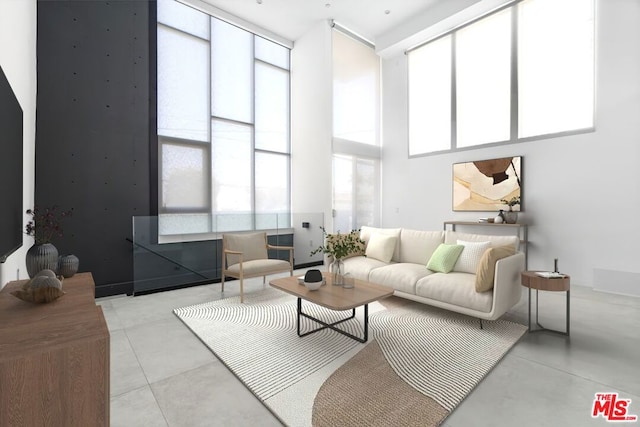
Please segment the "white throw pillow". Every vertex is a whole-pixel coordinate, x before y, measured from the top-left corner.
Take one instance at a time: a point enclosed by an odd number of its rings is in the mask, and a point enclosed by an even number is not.
[[[458,272],[463,272],[472,274],[476,274],[478,265],[481,258],[485,251],[490,248],[491,242],[470,242],[461,240],[457,240],[457,245],[463,245],[464,248],[455,265],[453,271]]]
[[[397,237],[380,233],[375,233],[370,236],[366,250],[366,256],[387,263],[391,261],[396,245]]]

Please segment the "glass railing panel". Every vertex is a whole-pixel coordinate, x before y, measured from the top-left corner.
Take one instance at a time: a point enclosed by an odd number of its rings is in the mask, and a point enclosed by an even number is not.
[[[158,216],[142,216],[133,218],[134,294],[143,293],[195,284],[210,283],[220,280],[222,268],[222,234],[234,232],[249,232],[255,230],[263,230],[267,232],[269,244],[276,246],[294,246],[294,266],[322,262],[322,254],[310,256],[310,252],[322,243],[323,237],[321,228],[323,221],[323,213],[298,214],[284,213],[254,214],[241,213],[219,215],[197,214],[165,214]],[[289,250],[271,250],[268,256],[285,260],[289,260]]]

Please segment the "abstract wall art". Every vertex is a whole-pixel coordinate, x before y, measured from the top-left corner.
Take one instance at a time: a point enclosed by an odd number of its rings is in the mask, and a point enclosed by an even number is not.
[[[453,211],[489,211],[508,210],[507,205],[500,200],[510,200],[515,197],[521,198],[522,182],[522,156],[500,158],[453,164]],[[515,211],[521,211],[521,204],[517,204],[511,209]]]

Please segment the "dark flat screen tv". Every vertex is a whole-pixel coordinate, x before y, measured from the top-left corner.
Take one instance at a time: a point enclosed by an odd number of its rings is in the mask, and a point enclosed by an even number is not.
[[[17,99],[1,66],[0,69],[0,262],[5,262],[8,256],[22,246],[23,234],[22,230],[23,212],[23,112]]]

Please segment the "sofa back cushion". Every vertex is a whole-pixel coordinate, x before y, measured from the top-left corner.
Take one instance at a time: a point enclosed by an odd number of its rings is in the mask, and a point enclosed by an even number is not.
[[[445,233],[445,243],[450,244],[456,244],[458,240],[461,240],[469,242],[490,242],[490,247],[507,246],[512,246],[517,252],[519,245],[519,236],[511,235],[512,236],[487,235],[464,233],[447,230]]]
[[[400,262],[400,228],[379,228],[366,226],[362,226],[360,230],[360,238],[365,241],[365,244],[368,245],[369,240],[372,235],[378,233],[394,236],[396,237],[396,242],[393,254],[391,261],[396,262]]]
[[[476,274],[479,262],[484,253],[490,248],[490,242],[470,242],[458,239],[456,244],[464,246],[464,248],[455,265],[452,271]]]
[[[397,237],[393,235],[389,235],[381,233],[375,233],[370,236],[366,249],[366,256],[386,263],[390,262],[396,247]]]
[[[501,246],[499,247],[491,248],[485,252],[481,258],[477,268],[475,284],[475,288],[476,292],[486,292],[492,289],[494,285],[495,267],[498,260],[502,259],[515,254],[515,249],[511,246]]]
[[[412,263],[425,265],[429,260],[438,246],[444,242],[444,231],[425,231],[406,229],[402,229],[400,235],[400,262],[407,263]]]
[[[452,271],[457,260],[464,248],[462,245],[458,245],[440,244],[436,249],[425,267],[431,271],[443,273],[448,273]]]

